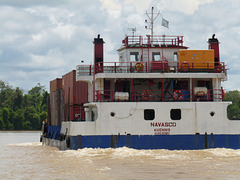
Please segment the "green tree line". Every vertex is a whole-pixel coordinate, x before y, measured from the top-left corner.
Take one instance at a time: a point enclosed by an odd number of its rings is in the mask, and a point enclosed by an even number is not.
[[[40,130],[42,126],[42,121],[46,118],[47,106],[47,101],[49,94],[45,89],[45,88],[38,83],[38,85],[34,87],[26,93],[21,89],[19,87],[13,88],[7,83],[1,80],[0,81],[0,130]]]
[[[232,120],[240,120],[240,91],[236,90],[232,91],[228,91],[225,95],[224,101],[231,101],[232,103],[232,105],[228,106],[227,112],[228,114],[228,118]]]

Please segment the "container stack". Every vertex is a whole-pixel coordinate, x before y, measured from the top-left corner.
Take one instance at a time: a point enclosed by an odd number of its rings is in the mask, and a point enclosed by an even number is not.
[[[84,82],[76,81],[76,71],[74,70],[62,76],[62,78],[58,78],[50,82],[50,112],[48,116],[50,120],[50,125],[56,126],[60,126],[62,121],[83,120],[85,120],[85,116],[83,104],[87,102],[88,102],[88,83]]]

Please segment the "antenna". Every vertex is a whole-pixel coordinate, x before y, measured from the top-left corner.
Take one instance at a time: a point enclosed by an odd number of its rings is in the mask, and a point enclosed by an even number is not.
[[[133,36],[134,36],[134,32],[136,32],[136,27],[134,28],[129,28],[126,30],[131,31],[132,31]]]
[[[153,12],[154,8],[153,6],[151,12],[152,13],[148,13],[146,10],[146,14],[150,21],[151,25],[152,26],[148,29],[151,29],[151,45],[153,45],[153,33],[154,25],[153,27],[154,23],[154,20],[159,16],[160,12],[159,10],[157,13],[155,13]],[[156,14],[155,18],[154,15],[154,14]],[[147,22],[147,20],[144,21]]]

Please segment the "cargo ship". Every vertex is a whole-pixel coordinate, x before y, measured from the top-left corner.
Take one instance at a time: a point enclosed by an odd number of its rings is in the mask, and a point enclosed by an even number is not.
[[[111,148],[126,147],[138,149],[166,149],[175,150],[182,149],[186,150],[210,148],[231,148],[236,149],[240,148],[240,120],[229,120],[227,116],[227,107],[232,103],[224,101],[224,90],[221,83],[227,80],[227,67],[224,61],[220,61],[219,40],[213,35],[208,40],[208,48],[204,50],[190,50],[184,44],[184,36],[166,35],[153,35],[153,7],[149,18],[151,25],[151,34],[146,36],[134,35],[126,35],[122,42],[122,46],[118,49],[119,59],[115,62],[109,62],[104,60],[104,40],[98,35],[93,42],[94,48],[93,65],[78,65],[76,69],[50,82],[50,96],[48,106],[48,127],[43,130],[42,143],[46,145],[54,146],[60,149],[105,148]]]

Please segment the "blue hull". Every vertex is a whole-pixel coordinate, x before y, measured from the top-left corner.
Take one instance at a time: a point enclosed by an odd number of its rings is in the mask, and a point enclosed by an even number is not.
[[[196,149],[217,148],[223,148],[240,149],[240,135],[111,135],[104,135],[102,136],[75,136],[69,137],[67,143],[69,148],[76,150],[80,148],[107,148],[127,147],[137,149],[158,149],[181,150],[192,150]]]
[[[110,148],[127,147],[137,149],[158,149],[181,150],[193,150],[197,149],[218,148],[223,148],[240,149],[240,135],[227,135],[207,134],[185,135],[127,135],[107,135],[85,136],[80,135],[67,137],[66,142],[67,140],[67,148],[76,150],[83,148]],[[47,138],[51,139],[62,140],[66,138],[60,137],[61,126],[49,126],[47,136]]]

